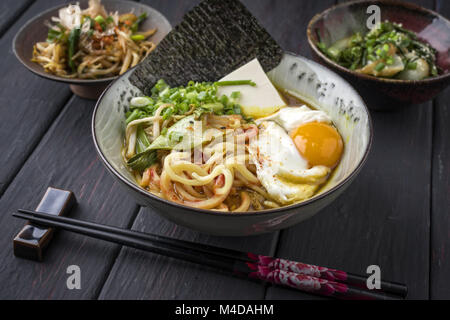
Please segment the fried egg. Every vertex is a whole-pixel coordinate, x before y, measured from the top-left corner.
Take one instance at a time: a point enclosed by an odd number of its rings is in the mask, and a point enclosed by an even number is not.
[[[282,127],[289,133],[304,124],[314,122],[321,122],[325,123],[330,124],[332,123],[331,119],[325,112],[317,110],[313,110],[308,107],[304,105],[302,106],[286,107],[271,115],[267,117],[259,119],[255,122],[260,123],[264,121],[274,121]]]
[[[323,111],[313,110],[304,105],[300,107],[285,107],[274,114],[257,120],[259,131],[258,136],[250,141],[249,150],[251,160],[256,166],[258,178],[274,201],[284,205],[305,200],[313,196],[318,189],[327,179],[331,171],[338,163],[341,157],[343,149],[343,144],[341,136],[333,126],[330,118]]]

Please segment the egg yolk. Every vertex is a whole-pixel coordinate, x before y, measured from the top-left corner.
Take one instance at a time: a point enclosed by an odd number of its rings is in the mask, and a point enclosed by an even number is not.
[[[324,123],[313,122],[302,125],[296,129],[291,133],[291,137],[300,153],[308,162],[310,166],[315,166],[319,165],[326,166],[333,169],[338,163],[341,157],[343,149],[343,141],[338,131],[333,127],[328,124]]]

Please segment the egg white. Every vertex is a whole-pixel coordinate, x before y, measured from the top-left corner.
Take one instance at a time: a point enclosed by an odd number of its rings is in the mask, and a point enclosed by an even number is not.
[[[324,112],[319,110],[313,110],[308,107],[304,105],[302,106],[290,107],[286,107],[281,109],[277,112],[267,117],[256,120],[256,123],[259,124],[265,121],[273,121],[275,122],[285,129],[286,132],[290,133],[297,128],[304,124],[314,122],[321,122],[331,124],[332,122],[331,118]]]
[[[255,164],[257,171],[257,176],[261,183],[265,188],[272,199],[281,204],[288,204],[304,200],[310,198],[316,191],[321,183],[325,181],[330,171],[329,167],[321,166],[316,166],[309,169],[308,161],[301,156],[293,141],[284,128],[273,121],[259,121],[259,133],[257,138],[251,140],[249,144],[249,151],[251,162]]]

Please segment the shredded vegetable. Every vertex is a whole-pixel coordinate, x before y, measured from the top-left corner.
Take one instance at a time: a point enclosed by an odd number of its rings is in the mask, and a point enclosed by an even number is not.
[[[217,116],[236,115],[246,122],[252,122],[251,118],[245,118],[241,113],[241,107],[238,102],[241,93],[237,91],[228,96],[224,95],[218,96],[217,91],[218,87],[223,86],[246,85],[255,86],[251,80],[225,81],[212,83],[206,82],[201,83],[192,81],[185,86],[171,88],[165,81],[160,79],[151,90],[151,96],[135,97],[130,101],[130,109],[126,114],[128,157],[127,165],[134,170],[141,171],[151,166],[156,159],[156,150],[171,149],[183,139],[181,132],[186,131],[184,127],[193,125],[189,122],[200,120],[204,114],[212,114]],[[151,132],[151,140],[145,133],[142,126],[148,126],[153,123],[153,127],[157,126],[158,130]],[[159,131],[160,122],[167,124]]]
[[[156,45],[147,39],[155,33],[156,29],[148,30],[144,32],[137,31],[147,16],[145,12],[138,17],[133,13],[126,13],[121,15],[117,12],[108,14],[106,10],[101,4],[100,0],[90,0],[88,8],[82,11],[78,4],[70,5],[60,10],[58,17],[52,17],[53,24],[49,24],[48,36],[46,42],[39,42],[34,45],[32,61],[38,63],[44,67],[45,71],[62,77],[91,79],[122,74],[139,63],[155,49]]]
[[[382,77],[391,77],[408,80],[418,80],[439,74],[439,69],[436,64],[436,50],[426,43],[420,41],[415,33],[402,27],[402,25],[387,21],[381,23],[366,34],[356,33],[349,37],[340,40],[329,46],[319,40],[318,47],[324,53],[331,59],[342,66],[361,73]]]

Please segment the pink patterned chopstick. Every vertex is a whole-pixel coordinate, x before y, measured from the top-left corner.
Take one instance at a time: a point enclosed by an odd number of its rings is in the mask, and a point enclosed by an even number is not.
[[[264,266],[274,270],[279,270],[314,277],[321,279],[348,284],[357,287],[367,289],[367,278],[343,271],[304,263],[290,260],[249,253],[247,253],[247,261],[260,266]],[[401,296],[402,297],[406,297],[407,293],[407,286],[393,282],[380,281],[380,290]]]
[[[19,210],[20,214],[14,214],[15,217],[23,218],[36,223],[64,229],[69,231],[155,253],[185,260],[219,269],[235,275],[251,279],[256,279],[279,285],[286,286],[315,294],[343,299],[390,299],[395,298],[383,290],[365,290],[365,279],[342,271],[276,258],[248,253],[180,240],[119,228],[71,218],[55,216],[27,210]],[[386,282],[382,282],[391,289],[397,285],[400,289],[404,286]]]

